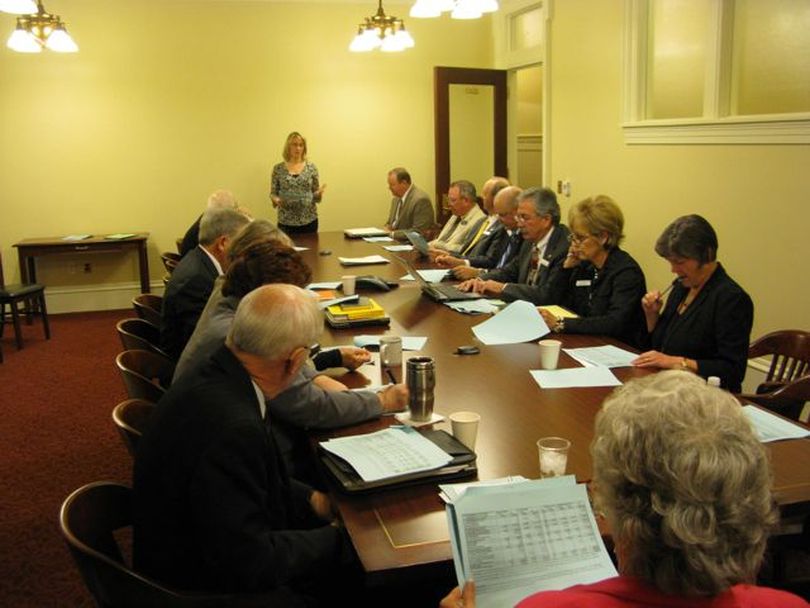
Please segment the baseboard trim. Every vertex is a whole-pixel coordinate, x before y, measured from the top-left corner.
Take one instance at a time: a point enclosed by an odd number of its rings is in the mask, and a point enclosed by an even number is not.
[[[74,287],[47,287],[45,291],[48,312],[52,314],[124,309],[132,308],[132,299],[140,293],[140,282],[128,282],[126,283],[113,283],[101,285]],[[161,296],[164,288],[162,280],[150,283],[151,292]]]

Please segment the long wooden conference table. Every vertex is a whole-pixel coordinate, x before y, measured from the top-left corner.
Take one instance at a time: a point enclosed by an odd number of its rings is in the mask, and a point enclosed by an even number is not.
[[[370,334],[429,337],[423,350],[418,353],[403,352],[403,361],[416,354],[434,357],[436,365],[435,411],[444,416],[459,410],[472,410],[482,415],[476,444],[478,476],[482,481],[516,474],[533,479],[539,476],[536,440],[544,436],[562,436],[572,441],[567,471],[584,483],[591,479],[590,445],[594,418],[610,388],[540,389],[528,372],[539,367],[539,353],[536,343],[480,347],[480,355],[458,355],[453,353],[459,345],[478,344],[470,328],[489,317],[460,314],[423,296],[415,281],[400,281],[400,287],[388,292],[358,290],[359,294],[371,296],[382,305],[391,319],[390,327],[367,327],[349,330],[325,330],[321,345],[349,345],[356,334]],[[367,575],[367,584],[402,583],[451,572],[452,558],[444,509],[436,484],[426,484],[360,496],[348,496],[335,489],[333,498]],[[338,281],[343,274],[375,275],[394,281],[408,273],[392,254],[382,248],[384,244],[345,239],[342,232],[295,236],[296,245],[310,248],[301,253],[313,270],[313,281]],[[774,474],[776,499],[783,508],[810,503],[810,439],[768,443]],[[371,432],[397,422],[392,416],[327,433],[321,438]],[[381,383],[379,366],[365,366],[341,379],[353,386]],[[625,346],[615,340],[594,336],[561,335],[564,348],[612,344]],[[356,257],[379,254],[391,260],[390,264],[352,267],[341,266],[338,256]],[[621,368],[612,370],[622,382],[652,373],[641,369]],[[410,258],[417,267],[430,267],[413,252],[399,254]],[[562,352],[559,367],[575,367],[579,364]],[[435,426],[450,431],[447,420]]]

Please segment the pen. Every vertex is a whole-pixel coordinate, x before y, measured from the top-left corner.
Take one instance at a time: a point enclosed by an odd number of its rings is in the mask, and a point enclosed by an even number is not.
[[[390,368],[386,368],[386,372],[392,384],[397,384],[397,382]]]
[[[676,282],[672,282],[661,292],[658,298],[658,301],[661,301],[663,297],[664,296],[672,289],[675,283]]]

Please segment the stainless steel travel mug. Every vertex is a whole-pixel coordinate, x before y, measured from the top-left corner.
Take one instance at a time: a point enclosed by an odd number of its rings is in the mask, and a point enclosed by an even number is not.
[[[432,357],[414,357],[409,359],[406,364],[406,382],[409,392],[409,408],[411,420],[415,422],[421,422],[431,420],[434,404],[435,372],[435,363]]]

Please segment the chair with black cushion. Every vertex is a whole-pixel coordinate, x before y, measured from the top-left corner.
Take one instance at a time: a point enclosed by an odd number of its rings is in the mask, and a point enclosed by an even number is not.
[[[116,357],[116,364],[121,374],[127,393],[130,398],[144,399],[156,403],[160,400],[169,386],[174,373],[175,364],[166,356],[147,350],[125,350]]]
[[[135,311],[139,318],[141,318],[159,327],[161,322],[161,314],[163,298],[159,295],[148,293],[142,293],[133,298],[132,303]]]
[[[169,356],[160,348],[160,331],[158,327],[148,321],[138,318],[121,319],[116,325],[117,330],[124,349],[129,350],[148,350],[167,357]]]
[[[46,286],[37,283],[5,285],[2,270],[2,260],[0,257],[0,338],[2,338],[5,323],[6,305],[8,305],[14,329],[16,344],[18,349],[23,349],[23,343],[20,316],[21,312],[26,316],[26,322],[30,325],[35,314],[41,316],[46,339],[50,339],[50,330],[44,291]],[[20,304],[24,305],[22,311],[20,309]],[[2,361],[2,354],[0,354],[0,361]]]
[[[112,416],[114,422],[130,454],[134,457],[138,441],[142,434],[146,424],[153,412],[155,407],[155,403],[142,399],[128,399],[120,403],[113,409]]]
[[[59,516],[61,532],[78,567],[84,582],[99,607],[107,608],[141,608],[146,607],[185,608],[207,608],[222,607],[249,608],[261,606],[301,606],[297,599],[284,592],[252,595],[235,595],[194,593],[172,589],[140,574],[126,564],[114,534],[132,526],[132,490],[128,487],[114,482],[102,481],[88,484],[72,492],[63,502]]]

